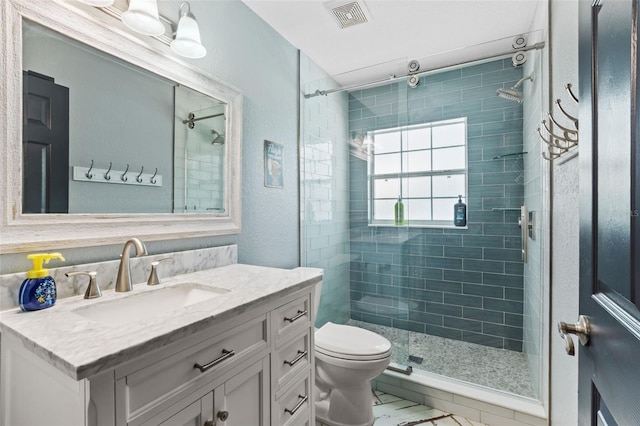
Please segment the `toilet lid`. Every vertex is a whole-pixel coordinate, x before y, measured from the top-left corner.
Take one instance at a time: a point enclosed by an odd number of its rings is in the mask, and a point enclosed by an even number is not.
[[[317,350],[331,356],[352,359],[375,359],[383,357],[389,354],[391,349],[391,344],[387,339],[373,332],[353,326],[344,325],[340,325],[329,322],[315,332],[315,346]]]

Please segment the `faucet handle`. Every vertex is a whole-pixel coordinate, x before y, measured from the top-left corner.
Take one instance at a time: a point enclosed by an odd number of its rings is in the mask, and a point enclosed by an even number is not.
[[[96,279],[97,273],[94,271],[79,271],[77,272],[69,272],[64,274],[68,277],[71,277],[79,275],[85,275],[89,276],[90,280],[84,295],[84,299],[91,299],[103,296],[102,295],[101,291],[97,283]]]
[[[155,285],[160,284],[160,280],[157,274],[157,266],[162,262],[173,262],[173,258],[165,258],[157,260],[151,263],[151,270],[147,283],[147,285],[151,286]]]

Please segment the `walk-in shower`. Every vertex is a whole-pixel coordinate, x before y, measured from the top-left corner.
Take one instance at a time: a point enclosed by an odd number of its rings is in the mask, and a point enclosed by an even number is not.
[[[394,343],[393,368],[414,377],[427,373],[536,402],[544,399],[546,385],[543,368],[543,320],[546,303],[542,289],[544,240],[540,231],[534,240],[527,236],[530,254],[526,262],[522,258],[523,233],[518,224],[523,204],[543,218],[541,152],[534,128],[541,116],[541,54],[534,49],[523,66],[513,67],[510,54],[456,67],[419,73],[419,83],[409,85],[404,77],[343,91],[305,56],[301,57],[301,139],[301,264],[324,268],[324,285],[317,327],[328,321],[354,324],[385,336]],[[461,193],[468,212],[466,227],[453,227],[453,207]],[[407,218],[402,226],[393,224],[394,204],[401,198]],[[495,94],[521,88],[524,102],[514,103]]]

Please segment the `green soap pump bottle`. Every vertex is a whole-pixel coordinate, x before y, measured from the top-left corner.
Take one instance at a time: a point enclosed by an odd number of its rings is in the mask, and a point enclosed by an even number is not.
[[[402,201],[402,198],[399,196],[394,208],[394,221],[395,225],[403,225],[405,224],[404,213],[404,205]]]

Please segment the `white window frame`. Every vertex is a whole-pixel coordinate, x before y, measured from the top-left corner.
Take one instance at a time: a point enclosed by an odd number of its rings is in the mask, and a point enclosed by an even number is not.
[[[464,176],[464,191],[462,195],[463,202],[467,203],[468,185],[468,129],[466,117],[444,120],[408,126],[376,130],[368,132],[366,141],[369,147],[367,156],[368,170],[368,220],[369,226],[396,226],[393,220],[375,218],[375,200],[392,200],[387,197],[376,197],[374,184],[377,179],[391,178],[400,180],[417,177],[430,177],[430,187],[429,196],[423,197],[408,197],[407,202],[413,199],[420,200],[428,200],[431,207],[430,220],[412,220],[405,210],[405,223],[401,226],[418,227],[459,228],[453,225],[453,206],[457,201],[457,194],[451,194],[451,196],[441,197],[434,196],[433,187],[433,176]],[[439,126],[458,124],[464,123],[464,140],[459,143],[453,143],[449,145],[434,148],[432,144],[428,149],[422,149],[418,151],[434,151],[445,148],[464,147],[464,168],[445,170],[433,170],[433,155],[431,155],[431,170],[427,171],[411,172],[406,171],[405,166],[401,160],[401,173],[375,173],[375,141],[376,135],[396,132],[400,133],[416,129],[432,129]],[[452,202],[450,220],[433,220],[434,206],[434,200],[449,199],[454,196],[456,200]],[[411,151],[403,151],[403,144],[401,140],[400,157],[404,154],[410,155]],[[397,198],[393,198],[394,204]]]

